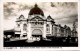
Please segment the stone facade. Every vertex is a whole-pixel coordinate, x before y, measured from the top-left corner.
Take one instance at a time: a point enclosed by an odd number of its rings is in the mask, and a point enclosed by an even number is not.
[[[64,37],[73,36],[71,35],[75,33],[72,33],[71,29],[69,29],[71,28],[65,25],[63,28],[60,24],[58,25],[56,25],[53,18],[49,15],[49,16],[46,17],[48,18],[45,17],[43,12],[37,5],[36,3],[34,7],[34,8],[31,9],[28,15],[28,18],[26,18],[22,15],[21,14],[19,18],[17,18],[16,22],[17,24],[15,28],[15,35],[18,35],[16,34],[20,35],[20,37],[24,36],[24,35],[29,39],[33,37],[39,37],[46,38],[48,36],[60,37]]]

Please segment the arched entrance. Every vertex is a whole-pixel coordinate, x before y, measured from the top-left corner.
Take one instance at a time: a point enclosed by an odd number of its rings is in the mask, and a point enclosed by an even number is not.
[[[32,36],[37,37],[42,37],[42,31],[39,29],[34,29],[32,32]]]

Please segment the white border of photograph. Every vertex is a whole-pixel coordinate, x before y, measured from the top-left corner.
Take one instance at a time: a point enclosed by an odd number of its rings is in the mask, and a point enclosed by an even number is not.
[[[79,19],[80,20],[79,16],[80,18],[80,0],[41,0],[43,1],[39,0],[0,0],[0,51],[18,51],[16,50],[23,51],[27,51],[25,50],[30,51],[36,51],[34,50],[38,51],[42,51],[47,50],[47,51],[54,50],[80,50],[80,40],[79,42],[80,38],[80,31],[79,33],[80,26],[79,25],[80,25],[79,21],[80,23]],[[3,23],[4,25],[3,21],[4,23],[3,14],[3,10],[4,12],[3,7],[3,2],[78,2],[78,43],[78,47],[20,47],[14,48],[16,47],[9,48],[11,47],[7,48],[4,48],[3,45]]]

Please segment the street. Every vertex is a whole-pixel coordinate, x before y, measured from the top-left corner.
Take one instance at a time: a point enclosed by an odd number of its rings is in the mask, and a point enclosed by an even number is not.
[[[51,41],[42,40],[29,43],[25,41],[28,41],[26,40],[19,40],[17,41],[4,42],[4,47],[78,47],[78,43],[76,41],[75,43],[63,42],[59,40],[55,41],[57,40]]]

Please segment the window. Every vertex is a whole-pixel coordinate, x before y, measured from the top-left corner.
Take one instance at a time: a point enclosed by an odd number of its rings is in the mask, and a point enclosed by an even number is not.
[[[43,22],[41,22],[41,25],[43,25]]]
[[[49,27],[49,24],[45,25],[48,27]]]
[[[18,24],[18,27],[20,27],[20,24]]]
[[[47,30],[48,32],[48,27]]]
[[[23,26],[23,30],[27,31],[25,30],[27,30],[27,25],[25,23]]]
[[[49,24],[46,25],[47,29],[47,32],[50,32],[50,28]]]

